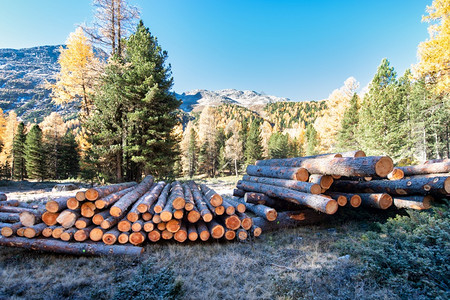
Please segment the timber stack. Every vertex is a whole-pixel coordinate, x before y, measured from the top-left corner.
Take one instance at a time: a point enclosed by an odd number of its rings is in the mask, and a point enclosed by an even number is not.
[[[433,197],[444,197],[450,195],[450,159],[428,161],[420,165],[401,167],[394,167],[392,159],[386,156],[367,156],[362,150],[347,152],[295,158],[259,160],[253,165],[249,165],[243,178],[238,182],[233,194],[235,201],[243,204],[258,216],[252,221],[264,231],[319,222],[324,220],[335,213],[340,206],[355,208],[361,206],[384,210],[392,206],[420,210],[430,208]],[[276,209],[278,213],[275,223],[265,213],[271,209]]]
[[[139,255],[144,250],[140,246],[146,242],[156,242],[162,240],[174,240],[181,243],[188,241],[206,241],[210,239],[237,240],[245,240],[252,236],[259,236],[262,230],[253,224],[252,219],[245,214],[245,206],[231,200],[224,199],[213,190],[202,184],[198,185],[193,181],[183,183],[177,182],[167,183],[163,181],[155,182],[153,176],[146,176],[140,183],[130,182],[99,187],[76,193],[73,197],[62,197],[51,200],[42,205],[32,207],[24,205],[20,206],[19,201],[8,201],[5,196],[0,203],[0,224],[1,230],[0,245],[21,247],[30,249],[82,255],[121,254]]]

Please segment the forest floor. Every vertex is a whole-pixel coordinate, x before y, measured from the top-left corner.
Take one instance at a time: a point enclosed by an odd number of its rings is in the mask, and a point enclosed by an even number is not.
[[[146,245],[144,254],[140,257],[84,257],[34,252],[13,248],[0,247],[0,299],[126,299],[122,291],[140,289],[144,291],[154,288],[155,281],[160,289],[167,281],[161,272],[171,272],[173,278],[182,284],[183,299],[394,299],[392,290],[378,285],[374,279],[360,276],[363,265],[350,253],[344,253],[336,245],[357,239],[377,221],[384,221],[397,212],[369,215],[349,217],[349,212],[342,208],[329,223],[282,230],[263,234],[258,238],[247,242],[234,242],[212,241],[204,243],[194,242],[179,243],[167,241]],[[43,199],[55,194],[50,191],[55,183],[37,184],[33,188],[29,186],[0,188],[6,192],[9,199]],[[221,194],[230,194],[236,182],[236,177],[202,180]],[[143,281],[141,273],[144,268],[150,268],[155,276]],[[134,293],[134,299],[147,299],[137,297]],[[164,280],[156,276],[163,276]]]

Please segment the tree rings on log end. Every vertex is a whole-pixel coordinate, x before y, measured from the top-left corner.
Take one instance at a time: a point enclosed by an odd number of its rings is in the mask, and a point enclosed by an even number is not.
[[[297,168],[299,169],[295,172],[294,179],[298,181],[307,182],[309,178],[309,172],[304,168]]]
[[[94,201],[98,199],[99,194],[97,190],[93,189],[88,189],[85,193],[85,195],[86,199],[90,201]]]
[[[86,199],[85,192],[83,191],[78,191],[75,196],[76,200],[81,201],[85,201]]]
[[[179,231],[181,227],[181,220],[175,219],[171,219],[173,220],[168,221],[166,225],[166,230],[168,230],[170,232],[175,233]]]
[[[275,221],[277,217],[277,211],[275,209],[271,209],[266,212],[266,219],[269,221]]]
[[[187,217],[189,222],[191,223],[195,223],[199,220],[201,216],[199,212],[195,210],[191,210],[188,214]]]
[[[211,228],[211,236],[216,239],[219,239],[224,236],[225,232],[225,230],[223,226],[219,225],[216,225]]]
[[[208,214],[203,215],[203,217],[202,217],[204,222],[211,222],[213,218],[213,215],[210,213],[206,213]]]
[[[145,240],[146,235],[140,232],[134,232],[129,235],[129,242],[134,245],[136,246],[137,245],[142,244]]]
[[[122,213],[122,209],[118,207],[114,206],[112,207],[111,207],[110,211],[110,215],[115,217],[119,217]]]
[[[129,239],[129,234],[127,233],[122,232],[118,237],[117,239],[120,244],[124,244],[128,243]]]
[[[325,210],[327,214],[332,214],[336,213],[337,209],[338,209],[338,205],[337,201],[333,200],[330,200],[326,205]]]
[[[155,242],[159,241],[161,238],[161,234],[158,230],[154,230],[148,233],[148,237],[150,241]]]
[[[445,179],[444,184],[444,189],[447,194],[450,194],[450,177],[449,177]]]
[[[245,218],[241,220],[241,224],[242,228],[246,229],[244,230],[249,230],[253,224],[253,222],[251,218]]]
[[[174,239],[179,242],[181,243],[186,241],[187,237],[187,232],[184,230],[181,230],[177,231],[174,235]]]
[[[378,204],[379,202],[379,207],[382,209],[386,209],[390,207],[392,205],[393,201],[392,197],[388,194],[382,194],[379,199]]]
[[[230,240],[231,240],[235,239],[236,235],[236,232],[234,230],[228,229],[227,229],[224,236],[225,236],[225,239]]]
[[[225,220],[225,224],[227,228],[232,230],[236,230],[241,226],[241,222],[239,218],[235,215],[231,215],[233,216],[226,217]]]
[[[322,187],[318,184],[313,184],[310,189],[310,193],[313,194],[320,194],[322,191]]]
[[[222,197],[218,194],[214,194],[211,198],[210,200],[210,204],[215,207],[219,207],[218,206],[222,205],[223,201]]]
[[[350,205],[355,208],[359,207],[360,206],[362,201],[360,196],[358,195],[353,195],[350,199]]]
[[[347,197],[343,196],[344,195],[339,195],[336,200],[339,206],[345,206],[347,203]]]
[[[171,220],[173,216],[171,212],[167,211],[162,211],[160,215],[162,223],[163,222],[167,222]]]
[[[181,197],[178,197],[173,200],[173,208],[177,210],[180,210],[184,208],[186,203],[185,199]]]
[[[393,169],[393,162],[391,158],[386,156],[382,156],[375,164],[375,171],[378,176],[382,177],[386,177]]]

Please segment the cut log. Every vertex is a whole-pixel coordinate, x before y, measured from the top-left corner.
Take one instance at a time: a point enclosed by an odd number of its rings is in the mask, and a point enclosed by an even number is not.
[[[315,194],[320,194],[322,190],[319,184],[307,182],[292,180],[280,179],[261,177],[256,177],[252,176],[244,175],[242,180],[252,182],[266,184],[283,187],[297,190],[301,192]]]
[[[132,224],[131,229],[134,232],[138,232],[142,230],[143,230],[144,224],[145,223],[141,220],[138,220]]]
[[[191,211],[195,208],[195,204],[192,192],[189,187],[187,183],[185,183],[182,185],[183,189],[185,202],[185,207],[183,208],[187,211]]]
[[[1,235],[5,237],[10,237],[16,233],[18,229],[23,227],[21,223],[19,222],[12,224],[4,224],[1,229]]]
[[[85,192],[85,196],[87,200],[92,201],[94,201],[100,198],[102,198],[125,189],[136,186],[136,182],[125,182],[127,183],[122,183],[99,187],[89,189]]]
[[[173,218],[178,219],[179,219],[179,220],[183,218],[184,214],[184,209],[178,209],[180,210],[175,210],[173,213]]]
[[[168,199],[170,190],[171,188],[171,184],[169,183],[165,185],[165,186],[161,192],[157,201],[153,209],[155,213],[160,214],[164,208]]]
[[[169,240],[172,239],[174,234],[173,233],[166,230],[162,230],[164,231],[161,231],[161,238],[165,240]]]
[[[100,227],[103,229],[108,230],[117,224],[122,220],[122,217],[109,216],[101,222]]]
[[[42,239],[37,239],[29,240],[25,238],[15,237],[13,238],[0,238],[0,245],[3,246],[18,247],[33,250],[76,255],[132,255],[134,256],[142,254],[144,250],[142,247],[127,246],[121,245],[108,246],[103,244],[81,243],[69,243],[61,241]]]
[[[74,235],[74,239],[78,242],[82,242],[87,240],[92,229],[96,228],[95,227],[94,225],[89,225],[91,226],[87,227],[77,230]]]
[[[387,176],[388,179],[391,180],[399,180],[404,178],[404,173],[401,169],[397,168],[394,168]]]
[[[148,237],[151,242],[156,242],[160,240],[161,238],[161,232],[159,230],[155,229],[154,230],[148,233]]]
[[[233,230],[237,230],[240,226],[241,228],[241,222],[238,216],[236,215],[232,215],[230,216],[225,216],[225,217],[221,219],[224,223],[226,228]]]
[[[233,230],[227,228],[225,229],[225,233],[224,235],[225,239],[230,241],[235,239],[236,237],[236,232]]]
[[[117,239],[120,244],[124,244],[128,243],[129,239],[129,233],[127,232],[121,232],[118,237]]]
[[[128,208],[140,197],[147,191],[149,190],[153,183],[153,177],[149,175],[142,180],[142,182],[137,185],[136,188],[131,191],[122,197],[116,202],[113,205],[110,209],[110,214],[115,217],[122,217],[125,213]]]
[[[218,194],[212,189],[201,183],[200,188],[208,203],[215,207],[222,205],[223,201],[222,197]]]
[[[172,186],[168,202],[172,202],[173,208],[176,210],[184,209],[186,201],[185,202],[184,195],[184,191],[182,185],[177,181],[176,181],[172,183]]]
[[[99,227],[95,227],[90,231],[89,236],[90,239],[95,242],[101,240],[105,231],[105,230]]]
[[[50,200],[47,202],[45,207],[48,212],[55,213],[60,212],[66,209],[67,209],[67,200],[72,197],[59,197],[59,198],[52,200]]]
[[[83,217],[80,218],[79,217],[75,223],[75,227],[78,229],[83,229],[91,225],[92,223],[92,219]],[[97,224],[95,225],[99,225],[101,224]]]
[[[223,237],[225,233],[225,231],[224,227],[214,220],[214,219],[210,221],[212,222],[207,223],[208,228],[211,235],[214,239],[219,239]]]
[[[92,218],[95,214],[97,211],[96,212],[96,207],[94,203],[92,202],[84,202],[81,206],[81,215],[84,217],[88,218]]]
[[[79,208],[80,208],[81,205],[79,200],[78,200],[74,197],[70,197],[72,198],[68,198],[67,201],[66,205],[68,209],[75,210]]]
[[[223,199],[222,207],[223,206],[225,210],[225,213],[228,215],[234,215],[236,210],[234,206],[231,204],[225,199]]]
[[[229,199],[225,200],[236,208],[235,209],[237,212],[244,213],[246,210],[245,204],[239,201],[236,201],[240,198],[234,197],[234,199],[235,200],[227,198]],[[245,196],[245,193],[244,194]]]
[[[160,195],[166,184],[164,181],[161,181],[157,183],[151,188],[151,190],[146,193],[141,197],[140,202],[137,208],[137,209],[140,213],[144,213],[149,212],[151,207],[158,199]]]
[[[13,223],[20,222],[20,218],[18,213],[12,213],[0,212],[0,222],[7,223]]]
[[[119,222],[117,226],[118,230],[122,232],[129,232],[131,229],[132,224],[128,220],[124,219],[120,221]]]
[[[155,224],[161,223],[162,221],[160,217],[160,214],[155,214],[154,216],[153,214],[152,222]]]
[[[24,235],[26,238],[33,238],[39,236],[41,233],[47,226],[45,223],[40,223],[35,225],[25,228]]]
[[[361,205],[366,207],[370,207],[374,208],[383,209],[383,210],[388,208],[393,204],[393,200],[391,196],[385,193],[374,194],[368,193],[360,193],[359,195],[361,198]]]
[[[153,216],[150,212],[146,212],[141,215],[142,220],[147,221],[151,221],[153,217]]]
[[[336,200],[339,206],[346,206],[348,202],[347,197],[343,195],[337,195],[333,196],[324,194],[323,196],[328,197],[328,198]]]
[[[159,223],[157,225],[157,229],[162,232],[163,231],[166,229],[166,224],[168,223],[164,222]]]
[[[66,229],[61,235],[60,238],[61,240],[66,242],[71,241],[74,237],[74,235],[78,229],[77,229],[73,227],[73,228]]]
[[[201,217],[201,216],[197,208],[195,207],[194,206],[193,210],[189,211],[187,215],[187,218],[190,223],[196,223]]]
[[[59,239],[61,235],[64,231],[65,230],[64,227],[60,226],[59,226],[55,228],[54,228],[52,232],[52,237],[55,239]]]
[[[144,223],[143,226],[143,230],[146,232],[152,232],[150,231],[154,230],[155,227],[153,222],[149,221],[148,221]]]
[[[125,189],[115,193],[109,195],[103,198],[99,199],[94,202],[96,207],[99,209],[103,209],[108,207],[115,203],[116,202],[122,197],[134,189],[134,187],[130,187],[130,188]]]
[[[333,177],[330,175],[325,175],[311,174],[309,177],[309,182],[312,183],[319,184],[322,189],[329,189],[332,184],[334,181]]]
[[[359,195],[355,194],[346,193],[332,192],[327,192],[326,194],[336,199],[336,198],[341,197],[341,196],[346,198],[347,200],[347,206],[350,205],[350,206],[355,208],[360,206],[361,204],[361,198]]]
[[[253,218],[253,222],[254,226],[258,227],[265,232],[282,229],[283,228],[297,227],[303,225],[310,225],[319,223],[324,222],[328,219],[329,215],[317,212],[311,209],[303,209],[305,210],[297,211],[279,212],[276,221],[270,222],[261,217]]]
[[[26,211],[31,212],[35,212],[36,210],[40,210],[44,209],[43,207],[39,206],[35,208],[25,207],[4,206],[3,206],[0,206],[0,212],[15,213],[20,213]]]
[[[86,200],[85,191],[78,191],[75,196],[76,200],[77,200],[81,202]]]
[[[202,241],[207,241],[210,237],[210,233],[207,226],[206,227],[206,223],[201,220],[199,220],[196,225],[197,225],[197,231],[199,236]]]
[[[354,151],[350,151],[338,153],[342,155],[341,157],[366,157],[366,153],[364,151],[360,150],[356,150]]]
[[[259,227],[254,225],[253,224],[250,230],[254,237],[259,237],[261,235],[262,231],[263,230]]]
[[[405,208],[418,210],[422,210],[431,208],[431,202],[433,201],[433,197],[429,195],[425,196],[419,196],[415,195],[417,196],[413,196],[399,197],[397,196],[393,197],[394,205],[398,208]]]
[[[254,204],[248,203],[245,196],[244,195],[244,200],[243,204],[245,204],[247,210],[251,211],[252,212],[258,216],[266,218],[269,221],[274,221],[277,217],[277,211],[274,209],[270,207],[260,204]]]
[[[59,215],[56,220],[61,226],[65,228],[69,228],[73,226],[78,218],[80,217],[80,213],[79,211],[75,211],[68,209],[63,211],[59,214]]]
[[[209,222],[212,220],[213,216],[212,212],[209,209],[206,202],[205,203],[204,199],[195,182],[191,181],[188,183],[193,195],[196,206],[204,222]]]
[[[19,205],[19,201],[17,200],[5,200],[7,199],[5,194],[0,194],[0,202],[0,206],[9,206],[18,207]],[[1,200],[2,199],[1,195],[4,195],[4,200]]]
[[[448,173],[450,172],[450,160],[443,160],[445,161],[435,162],[430,162],[423,164],[419,165],[400,167],[396,167],[399,169],[403,171],[405,176],[410,176],[427,174]]]
[[[52,236],[52,232],[55,227],[56,229],[56,226],[48,226],[50,227],[46,227],[42,232],[41,235],[44,237],[48,238]]]
[[[95,214],[91,219],[93,224],[97,225],[101,225],[101,224],[106,218],[110,217],[109,211],[107,210],[100,212]]]
[[[218,206],[214,208],[215,215],[220,216],[225,214],[225,207],[222,205]]]
[[[301,181],[303,182],[308,181],[309,175],[308,171],[303,168],[294,168],[274,166],[262,166],[248,165],[246,171],[246,173],[251,176],[284,179],[297,181]]]
[[[189,224],[188,229],[188,239],[191,241],[196,241],[198,239],[198,235],[197,230],[195,224]]]
[[[239,211],[236,215],[238,216],[241,222],[241,226],[246,230],[249,230],[253,224],[252,218],[248,216],[248,215],[244,213],[239,213]]]
[[[238,238],[240,241],[245,241],[246,239],[247,241],[248,235],[247,231],[241,228],[237,230],[237,234]]]
[[[262,193],[248,192],[247,193],[246,192],[247,196],[244,200],[238,200],[240,201],[249,203],[254,204],[261,204],[275,209],[276,210],[297,210],[302,209],[302,206],[298,204],[294,203],[281,199],[276,199],[268,196]],[[245,209],[245,204],[244,207]]]
[[[174,235],[174,239],[178,242],[182,243],[185,242],[188,236],[188,233],[185,224],[182,224],[180,228]]]
[[[16,232],[16,235],[20,237],[23,237],[24,236],[24,232],[26,227],[20,227],[22,228],[18,228]]]
[[[52,213],[47,211],[43,213],[41,219],[42,217],[42,221],[48,226],[56,225],[57,223],[57,221],[56,220],[59,215],[59,213]]]
[[[410,195],[417,194],[421,195],[432,194],[450,194],[450,176],[436,177],[432,176],[416,176],[399,180],[392,181],[388,180],[375,180],[367,182],[349,181],[338,181],[333,184],[332,189],[333,191],[352,192],[379,193],[388,193],[392,195]]]
[[[120,232],[116,229],[112,229],[108,231],[103,235],[102,240],[106,245],[111,245],[115,244],[120,234]]]
[[[337,211],[338,205],[335,200],[329,199],[323,196],[304,193],[297,191],[276,186],[268,185],[257,183],[243,181],[237,186],[247,191],[251,191],[264,193],[271,197],[275,197],[283,199],[312,208],[319,211],[329,214],[333,214]]]
[[[342,157],[342,154],[336,153],[333,153],[329,154],[322,154],[309,156],[292,158],[282,159],[274,159],[260,160],[256,161],[255,165],[260,166],[271,166],[292,167],[298,165],[301,161],[311,159],[330,159],[338,157]]]
[[[245,191],[240,189],[234,189],[233,192],[233,196],[238,197],[243,197],[245,193]]]

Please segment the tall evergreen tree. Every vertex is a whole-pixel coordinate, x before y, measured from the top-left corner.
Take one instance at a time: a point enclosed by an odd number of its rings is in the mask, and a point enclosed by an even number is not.
[[[358,111],[359,111],[358,104],[358,96],[355,92],[350,101],[350,105],[346,111],[345,110],[344,116],[342,120],[342,127],[337,136],[338,142],[338,146],[339,150],[344,151],[348,151],[354,149],[359,149],[359,144],[357,140],[358,126],[359,122]]]
[[[252,120],[254,121],[250,124],[250,128],[247,137],[245,145],[245,153],[244,153],[246,160],[246,164],[254,164],[256,160],[262,159],[263,153],[262,140],[260,128],[260,123],[256,120]]]
[[[45,159],[46,157],[44,149],[42,145],[42,132],[38,125],[33,125],[29,133],[27,134],[25,144],[25,161],[26,171],[29,178],[36,179],[40,179],[42,182],[45,178]]]
[[[273,133],[269,140],[268,149],[269,147],[269,154],[270,158],[285,158],[288,156],[289,150],[289,143],[287,134],[283,134],[278,132],[274,133]]]
[[[26,140],[25,127],[23,122],[20,122],[17,128],[16,135],[14,136],[12,153],[13,152],[14,177],[19,179],[23,181],[26,175],[25,156],[25,144]]]
[[[58,171],[59,177],[63,179],[72,178],[76,178],[78,174],[80,169],[79,165],[80,159],[79,154],[77,150],[78,146],[76,142],[75,137],[71,131],[72,130],[68,130],[62,139],[59,149],[57,158],[58,160]]]
[[[315,155],[318,154],[317,147],[318,143],[317,138],[317,133],[314,127],[312,124],[308,124],[306,128],[307,143],[305,151],[307,156],[311,155]]]
[[[189,133],[189,136],[190,134],[188,149],[188,157],[189,165],[188,174],[190,178],[192,178],[196,171],[197,165],[197,149],[196,142],[197,138],[195,130],[192,126]]]

